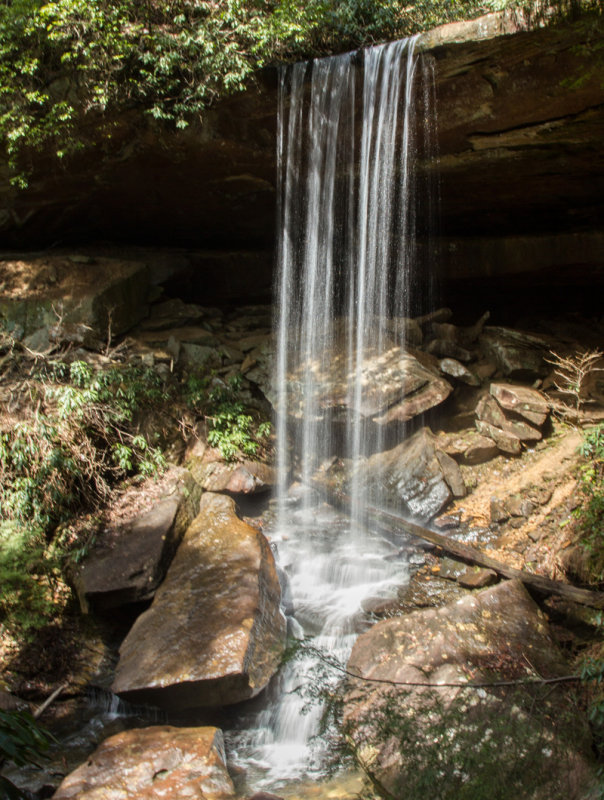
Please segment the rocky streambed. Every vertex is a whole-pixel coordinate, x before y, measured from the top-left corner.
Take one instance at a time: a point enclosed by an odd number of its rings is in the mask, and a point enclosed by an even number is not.
[[[528,329],[498,326],[477,308],[473,324],[456,325],[454,312],[444,308],[418,318],[389,320],[392,330],[404,331],[406,343],[362,364],[366,385],[381,384],[361,410],[365,425],[379,431],[383,448],[352,465],[336,454],[319,468],[314,489],[296,483],[295,466],[288,498],[292,522],[288,531],[274,531],[270,498],[276,479],[269,446],[261,458],[239,455],[232,461],[208,441],[207,420],[188,418],[181,427],[162,414],[140,421],[141,429],[160,428],[171,466],[161,479],[132,486],[116,497],[86,556],[71,577],[83,615],[64,619],[34,647],[2,646],[6,688],[34,702],[64,683],[63,695],[46,712],[59,740],[50,770],[7,769],[7,776],[47,798],[189,797],[224,798],[251,794],[261,786],[282,796],[343,796],[359,787],[321,788],[318,772],[299,770],[272,783],[252,781],[253,742],[242,759],[223,745],[235,718],[259,719],[282,682],[279,669],[289,636],[324,630],[318,616],[346,609],[345,634],[352,650],[344,683],[334,676],[343,700],[339,719],[357,761],[378,789],[391,798],[427,790],[431,783],[445,781],[451,798],[474,778],[510,786],[525,797],[586,797],[593,772],[590,736],[581,697],[573,683],[554,683],[577,669],[567,661],[594,636],[590,611],[552,597],[537,605],[519,581],[500,581],[497,573],[457,561],[402,534],[377,529],[369,551],[355,550],[352,531],[320,490],[346,491],[356,479],[387,493],[391,509],[460,542],[468,542],[508,564],[562,581],[587,579],[585,558],[573,532],[572,512],[579,502],[575,472],[581,435],[575,426],[603,419],[604,392],[598,378],[586,382],[579,402],[569,410],[552,361],[590,349],[602,334],[595,321],[535,319]],[[156,295],[161,270],[151,264],[94,263],[66,254],[30,263],[31,292],[17,319],[12,305],[1,306],[4,326],[37,360],[60,357],[101,365],[115,362],[144,364],[166,380],[204,373],[219,385],[236,375],[246,407],[269,415],[275,398],[270,378],[273,344],[270,307],[212,308]],[[81,716],[85,687],[106,689],[131,704],[111,713],[111,725],[131,729],[118,731],[91,722],[85,744],[71,756],[66,745]],[[317,376],[318,408],[337,426],[349,400],[337,351],[329,374]],[[81,287],[51,320],[53,285],[62,291],[73,268],[96,268],[106,279]],[[350,576],[345,598],[327,587],[314,606],[303,598],[326,563]],[[511,695],[501,683],[538,679],[552,680]],[[77,644],[61,662],[50,657],[70,635]],[[312,519],[299,517],[309,492],[316,492]],[[293,409],[300,383],[293,374],[288,388]],[[4,264],[19,276],[26,261]],[[260,760],[280,746],[274,735]],[[296,704],[293,728],[305,725]],[[4,384],[2,402],[11,403],[10,386]],[[486,684],[469,694],[462,684]],[[317,642],[332,656],[333,641]],[[277,702],[271,724],[285,711]],[[304,530],[311,549],[298,546]]]

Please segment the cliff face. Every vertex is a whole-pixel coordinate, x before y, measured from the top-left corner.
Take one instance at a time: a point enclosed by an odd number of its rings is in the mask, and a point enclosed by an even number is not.
[[[603,22],[592,18],[536,30],[523,30],[523,22],[508,16],[490,15],[482,20],[446,26],[421,37],[418,44],[434,66],[439,159],[424,162],[424,170],[440,172],[442,259],[446,278],[473,278],[533,272],[554,266],[558,275],[581,266],[581,281],[602,281],[601,235],[604,188],[604,87]],[[134,117],[120,119],[111,139],[74,159],[65,168],[41,160],[29,190],[21,192],[10,190],[5,179],[1,184],[0,247],[18,249],[95,243],[165,246],[216,251],[264,251],[255,294],[270,288],[270,254],[274,237],[275,181],[276,73],[268,70],[248,92],[217,104],[200,123],[184,132],[156,134]],[[552,244],[552,234],[566,236],[560,247]],[[237,285],[237,274],[222,277]],[[218,286],[217,297],[230,294]],[[505,239],[505,255],[499,245]]]

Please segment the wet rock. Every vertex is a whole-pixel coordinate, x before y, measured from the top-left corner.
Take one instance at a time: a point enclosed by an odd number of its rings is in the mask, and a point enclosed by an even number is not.
[[[219,729],[210,727],[192,728],[178,728],[166,726],[155,726],[147,728],[125,731],[106,739],[85,763],[65,778],[53,798],[58,800],[151,800],[201,798],[205,800],[224,800],[235,796],[235,791],[227,770],[222,734]]]
[[[462,477],[456,462],[436,447],[436,438],[428,428],[423,428],[407,440],[391,450],[372,455],[361,469],[362,480],[366,481],[369,489],[378,488],[390,497],[390,505],[395,508],[402,502],[410,514],[420,520],[427,521],[440,512],[454,496],[461,496],[465,491]]]
[[[440,560],[440,577],[459,583],[463,587],[469,589],[479,589],[496,583],[499,579],[497,574],[492,570],[469,565],[447,557]]]
[[[407,586],[400,590],[398,594],[401,610],[406,613],[426,608],[439,608],[466,595],[467,591],[455,582],[436,576],[427,579],[420,574],[415,574]]]
[[[363,611],[376,617],[389,617],[401,612],[401,602],[397,599],[389,599],[377,597],[368,598],[362,602],[361,606]]]
[[[547,400],[541,392],[527,387],[508,384],[492,383],[490,387],[490,393],[497,401],[501,408],[513,412],[539,428],[544,424],[549,413],[549,408]]]
[[[126,521],[107,528],[99,535],[91,551],[74,577],[74,581],[82,610],[86,613],[92,608],[97,611],[104,611],[126,604],[150,599],[157,589],[186,530],[197,513],[197,508],[201,492],[188,472],[183,469],[175,469],[161,497],[155,501],[150,509]]]
[[[349,680],[344,700],[344,730],[354,748],[357,760],[381,790],[393,797],[405,797],[415,785],[423,764],[437,762],[446,773],[444,779],[453,781],[473,763],[466,781],[476,781],[483,788],[485,780],[507,781],[510,789],[524,797],[546,798],[560,795],[561,786],[576,800],[585,796],[586,785],[591,778],[588,725],[573,707],[568,715],[573,689],[562,688],[543,697],[525,687],[525,691],[508,694],[494,688],[468,692],[447,684],[538,676],[553,677],[567,674],[568,667],[550,636],[546,620],[519,581],[509,581],[467,596],[441,609],[428,609],[381,621],[356,640],[347,670],[368,680]],[[494,759],[497,763],[497,778],[491,772]],[[387,684],[388,680],[404,684],[400,687]],[[427,684],[426,688],[407,684]]]
[[[477,376],[461,363],[452,358],[443,358],[439,363],[440,369],[442,373],[458,380],[471,386],[480,386],[480,381]]]
[[[459,512],[442,515],[433,520],[432,525],[439,531],[443,532],[449,530],[454,530],[459,528],[461,523],[461,513]]]
[[[548,368],[545,360],[550,348],[549,343],[543,338],[524,332],[506,328],[487,326],[478,339],[482,350],[485,354],[494,358],[500,370],[505,376],[519,380],[532,380],[547,374]]]
[[[448,557],[440,559],[440,564],[439,577],[455,581],[467,570],[467,565],[464,563]]]
[[[205,493],[201,499],[200,512],[187,531],[163,583],[157,592],[150,608],[139,617],[121,647],[113,691],[131,701],[148,703],[169,709],[230,704],[252,697],[262,690],[279,665],[285,642],[285,620],[280,610],[280,588],[273,555],[266,537],[236,517],[234,500],[224,495]]]

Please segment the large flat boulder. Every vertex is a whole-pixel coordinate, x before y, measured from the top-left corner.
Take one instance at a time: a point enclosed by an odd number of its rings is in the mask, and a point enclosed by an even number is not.
[[[156,726],[147,728],[124,731],[105,740],[87,761],[64,779],[54,796],[54,800],[162,800],[166,798],[173,800],[225,800],[234,796],[234,788],[226,768],[223,738],[220,730],[212,727],[190,728],[178,728],[166,726]]]
[[[134,516],[107,526],[100,533],[91,551],[73,578],[82,610],[86,613],[92,608],[96,611],[105,611],[127,604],[150,599],[163,579],[180,541],[196,514],[201,492],[190,473],[186,469],[173,468],[163,483],[161,494],[150,502],[150,507]],[[137,491],[143,495],[143,489],[138,486]]]
[[[454,496],[459,498],[465,494],[465,487],[460,470],[454,459],[438,448],[438,441],[429,428],[425,427],[393,449],[373,454],[361,468],[361,480],[368,485],[370,492],[377,492],[381,497],[385,496],[390,507],[399,508],[402,504],[408,514],[421,521],[426,522],[440,512]]]
[[[452,391],[451,385],[439,375],[438,369],[432,369],[402,347],[383,340],[380,347],[370,344],[365,346],[359,363],[361,390],[358,394],[352,389],[356,377],[351,372],[351,363],[356,366],[357,356],[349,352],[346,334],[348,322],[344,319],[338,319],[335,324],[334,339],[317,360],[310,363],[302,362],[294,367],[288,377],[286,389],[288,396],[288,413],[295,418],[301,418],[310,413],[316,419],[346,420],[351,412],[359,414],[362,419],[381,427],[393,423],[403,423],[441,403]],[[368,341],[376,341],[380,338],[376,332],[369,332]]]
[[[172,709],[237,703],[255,695],[265,687],[279,665],[285,643],[285,620],[280,610],[280,588],[273,555],[266,537],[236,517],[234,500],[224,495],[207,493],[202,496],[199,513],[187,531],[163,583],[157,592],[151,607],[138,618],[122,645],[112,690],[126,699]]]
[[[507,581],[438,609],[427,609],[379,622],[356,640],[347,670],[360,678],[347,681],[343,721],[345,730],[363,767],[389,797],[416,797],[439,775],[440,797],[518,797],[544,800],[556,797],[583,799],[590,779],[589,756],[590,739],[586,720],[574,704],[573,690],[564,685],[523,685],[527,679],[553,678],[570,673],[550,634],[546,620],[519,581]],[[508,686],[489,686],[491,682],[504,680]],[[469,683],[480,684],[474,689],[463,688]]]

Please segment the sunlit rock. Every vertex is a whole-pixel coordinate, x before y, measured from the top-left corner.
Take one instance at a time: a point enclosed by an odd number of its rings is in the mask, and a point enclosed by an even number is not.
[[[508,384],[492,383],[490,387],[490,393],[504,410],[510,411],[527,420],[534,426],[541,427],[545,422],[549,413],[549,405],[543,394],[536,390],[528,387]]]
[[[445,358],[440,361],[439,367],[442,373],[458,380],[471,386],[480,386],[480,381],[476,375],[464,365],[452,358]]]
[[[234,500],[224,495],[207,493],[202,496],[200,512],[187,531],[163,583],[157,592],[150,608],[139,617],[121,647],[113,691],[127,699],[171,709],[236,703],[255,695],[263,689],[279,665],[285,642],[285,620],[280,610],[280,588],[273,555],[265,536],[236,517]]]
[[[388,797],[404,797],[416,793],[427,770],[435,769],[452,791],[456,785],[471,797],[471,787],[508,786],[510,796],[537,798],[565,797],[583,800],[591,777],[588,721],[575,708],[573,691],[564,685],[538,686],[483,687],[469,690],[450,684],[487,683],[498,680],[519,681],[537,677],[553,678],[570,672],[550,634],[547,622],[520,582],[508,581],[436,610],[428,609],[379,622],[358,638],[348,663],[347,672],[361,677],[347,680],[344,711],[344,729],[361,765]]]
[[[289,413],[298,419],[309,414],[317,421],[331,417],[336,421],[344,421],[348,415],[358,413],[362,419],[381,426],[396,422],[405,422],[439,404],[451,393],[452,387],[434,371],[420,362],[416,357],[393,343],[380,342],[381,349],[369,336],[358,364],[355,350],[345,347],[339,337],[315,360],[300,363],[288,377],[287,388]],[[360,388],[355,392],[357,368],[360,373]],[[340,327],[344,331],[346,321],[340,320]]]
[[[54,796],[54,800],[140,800],[202,798],[206,800],[227,800],[235,795],[234,787],[227,771],[222,732],[214,727],[186,728],[155,726],[147,728],[124,731],[105,740],[86,762],[65,778]]]
[[[438,437],[438,447],[461,464],[474,465],[482,463],[490,460],[499,454],[499,450],[493,440],[479,433],[474,429],[469,429],[458,433],[442,434]]]
[[[476,414],[478,419],[514,436],[522,442],[531,442],[540,440],[542,436],[541,432],[534,427],[523,421],[506,415],[492,395],[484,395],[478,403],[476,410]]]

